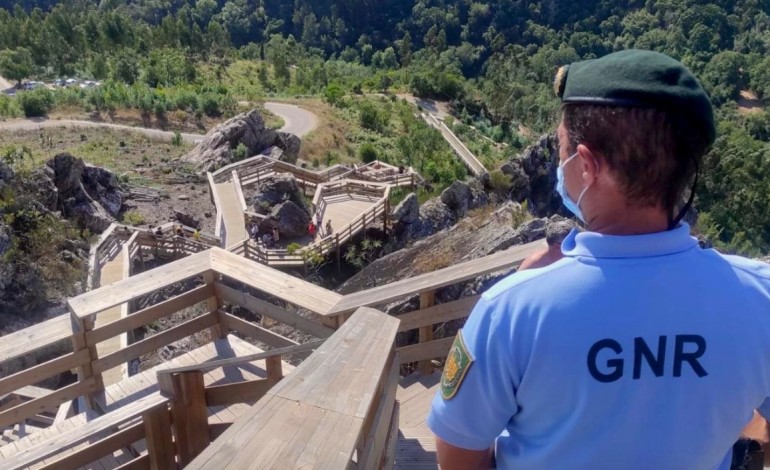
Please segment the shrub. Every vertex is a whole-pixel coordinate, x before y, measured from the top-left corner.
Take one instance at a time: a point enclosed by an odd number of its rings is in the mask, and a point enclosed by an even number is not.
[[[506,174],[499,170],[495,170],[489,173],[490,185],[494,191],[501,194],[509,190],[511,186],[511,175]]]
[[[243,143],[239,143],[237,147],[233,150],[233,155],[236,161],[244,160],[244,159],[248,157],[248,149]]]
[[[123,222],[128,225],[137,226],[143,224],[145,221],[144,217],[139,213],[135,211],[129,211],[123,214]]]
[[[38,89],[21,93],[18,96],[19,103],[26,117],[41,117],[46,116],[49,110],[53,107],[54,101],[53,95],[48,89]]]
[[[359,149],[359,155],[361,159],[364,163],[369,163],[377,160],[378,155],[376,150],[373,145],[369,143],[364,143]]]
[[[182,137],[181,135],[177,130],[171,140],[172,145],[177,146],[181,146],[182,144]]]
[[[378,132],[382,132],[386,129],[389,119],[387,115],[375,105],[370,102],[365,102],[360,105],[359,112],[360,112],[359,117],[360,125],[364,128]]]
[[[295,242],[291,242],[287,247],[287,252],[289,255],[293,255],[297,253],[298,251],[302,249],[302,245],[298,243]]]

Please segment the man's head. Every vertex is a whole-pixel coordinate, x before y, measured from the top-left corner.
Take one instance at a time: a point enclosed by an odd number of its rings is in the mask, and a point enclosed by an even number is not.
[[[571,200],[576,201],[583,195],[579,205],[590,227],[592,220],[618,208],[641,209],[663,213],[671,220],[676,216],[676,207],[708,148],[714,142],[715,132],[711,102],[695,77],[680,62],[656,52],[631,50],[608,55],[600,59],[575,63],[559,71],[555,84],[556,91],[562,100],[562,118],[558,131],[560,147],[559,156],[563,169],[565,190]]]
[[[547,245],[551,248],[560,248],[563,241],[575,227],[574,223],[569,220],[563,219],[561,220],[551,220],[547,223],[545,231]]]

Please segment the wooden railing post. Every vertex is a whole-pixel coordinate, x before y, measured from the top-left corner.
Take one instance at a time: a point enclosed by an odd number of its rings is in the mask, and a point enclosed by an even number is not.
[[[153,470],[160,470],[175,469],[176,465],[174,451],[174,445],[172,441],[172,429],[169,411],[165,406],[143,413],[143,420],[145,431],[146,444],[150,461],[150,468]]]
[[[265,360],[266,361],[267,377],[268,383],[271,387],[278,383],[283,377],[282,366],[282,356],[279,355],[277,356],[270,357]]]
[[[341,255],[340,251],[339,234],[335,234],[335,239],[336,257],[338,272],[339,275],[341,272]]]
[[[70,311],[73,335],[71,340],[74,353],[87,348],[89,357],[89,362],[78,367],[78,381],[82,381],[89,378],[94,377],[93,368],[92,364],[98,357],[95,344],[88,344],[85,335],[87,331],[93,330],[94,322],[93,318],[89,317],[82,319],[78,317],[75,313]],[[96,404],[92,394],[88,394],[84,396],[87,405],[91,410],[96,410]],[[103,391],[104,389],[102,374],[98,374],[96,378],[96,391]]]
[[[220,338],[224,338],[227,334],[227,330],[222,326],[221,321],[209,329],[212,341]],[[220,299],[216,295],[208,299],[207,304],[209,312],[218,312],[222,305]],[[216,280],[216,274],[212,271],[204,273],[203,278],[205,285],[213,285]]]
[[[435,291],[420,292],[420,310],[424,309],[434,305],[435,297]],[[425,343],[433,340],[433,325],[427,325],[429,326],[420,327],[419,332],[419,343]],[[431,360],[418,361],[418,366],[419,372],[423,375],[430,375],[433,371]]]
[[[208,425],[208,415],[206,403],[204,379],[202,371],[192,371],[172,375],[170,379],[173,390],[173,396],[171,400],[171,411],[173,419],[173,427],[175,440],[179,455],[179,465],[183,467],[193,460],[198,454],[210,444]]]

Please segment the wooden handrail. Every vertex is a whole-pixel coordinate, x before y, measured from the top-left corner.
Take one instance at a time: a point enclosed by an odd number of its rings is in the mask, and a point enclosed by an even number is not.
[[[217,468],[247,468],[276,469],[293,468],[301,462],[306,468],[348,468],[357,449],[360,468],[380,468],[386,435],[381,429],[391,429],[398,376],[394,348],[398,319],[372,309],[360,309],[311,356],[274,387],[185,468],[189,470]],[[281,450],[281,459],[274,458],[278,446]],[[310,446],[308,442],[324,444]]]
[[[269,351],[226,359],[208,362],[200,364],[160,370],[157,373],[160,383],[162,375],[172,375],[181,373],[197,371],[206,372],[222,367],[232,366],[245,364],[259,360],[285,355],[302,353],[315,350],[324,343],[327,339],[321,339],[297,345],[273,349]]]

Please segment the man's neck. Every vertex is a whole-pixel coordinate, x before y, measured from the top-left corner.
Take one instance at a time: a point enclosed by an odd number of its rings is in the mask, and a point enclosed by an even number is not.
[[[650,207],[635,207],[626,205],[610,210],[606,210],[589,221],[588,226],[590,231],[608,235],[639,235],[667,231],[669,222],[666,212],[662,208]]]

